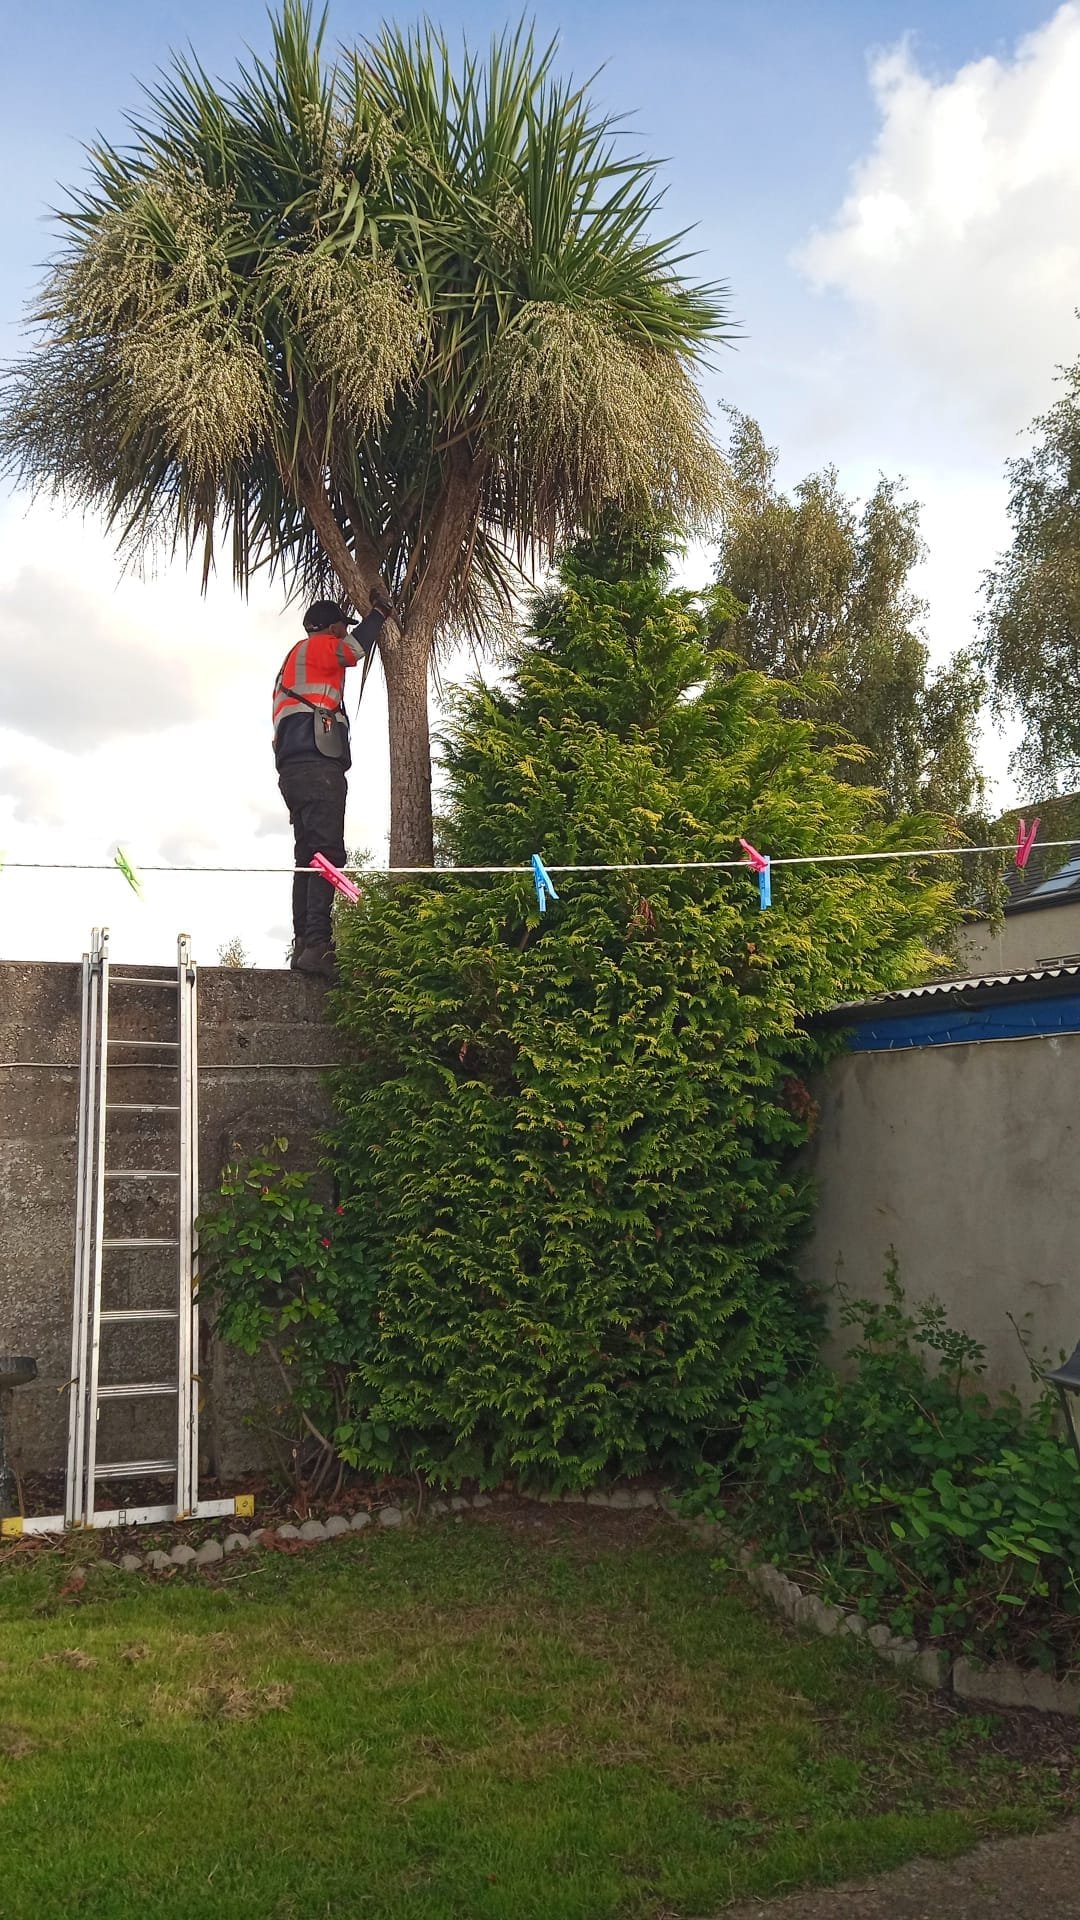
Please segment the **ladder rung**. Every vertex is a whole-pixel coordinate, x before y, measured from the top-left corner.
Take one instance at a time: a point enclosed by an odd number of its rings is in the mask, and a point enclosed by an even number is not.
[[[116,1383],[98,1387],[98,1400],[152,1396],[175,1395],[178,1390],[177,1382],[141,1382],[139,1383]]]
[[[178,1040],[140,1040],[117,1037],[110,1037],[107,1044],[111,1046],[145,1049],[144,1048],[156,1049],[167,1048],[171,1050],[177,1050],[179,1046]]]
[[[101,1243],[102,1250],[113,1250],[143,1248],[175,1248],[179,1246],[179,1240],[175,1238],[137,1237],[104,1238]]]
[[[105,1109],[106,1118],[113,1113],[120,1112],[143,1113],[180,1113],[179,1103],[115,1102],[107,1102]]]
[[[114,970],[110,969],[110,985],[128,985],[147,986],[176,989],[177,981],[175,974],[170,978],[154,978],[143,976],[126,976],[117,974]]]
[[[166,1170],[127,1168],[105,1168],[104,1173],[105,1179],[121,1179],[144,1180],[160,1179],[171,1180],[180,1178],[176,1170]]]
[[[103,1309],[99,1316],[101,1324],[110,1323],[172,1322],[179,1318],[179,1310],[172,1308],[146,1308],[142,1309]]]
[[[132,1477],[166,1473],[174,1476],[177,1471],[177,1463],[175,1459],[166,1459],[135,1462],[120,1462],[95,1466],[95,1481],[99,1480],[123,1477]]]

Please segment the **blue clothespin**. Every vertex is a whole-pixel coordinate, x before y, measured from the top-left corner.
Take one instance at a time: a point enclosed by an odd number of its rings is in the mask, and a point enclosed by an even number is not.
[[[542,859],[538,853],[534,853],[531,858],[532,871],[536,889],[539,911],[543,914],[546,910],[547,897],[556,902],[559,897]]]

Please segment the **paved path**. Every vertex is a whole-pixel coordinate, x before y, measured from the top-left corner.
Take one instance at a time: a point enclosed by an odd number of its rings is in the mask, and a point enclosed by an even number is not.
[[[721,1920],[1080,1920],[1080,1819],[1073,1818],[1048,1834],[984,1842],[972,1853],[948,1862],[917,1860],[872,1882],[845,1884],[770,1901],[745,1903],[725,1910]]]

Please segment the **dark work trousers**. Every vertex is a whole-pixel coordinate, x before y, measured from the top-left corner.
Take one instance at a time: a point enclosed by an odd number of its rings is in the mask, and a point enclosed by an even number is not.
[[[294,835],[294,865],[298,868],[310,866],[314,853],[321,852],[331,864],[343,868],[346,858],[344,831],[346,796],[346,775],[340,765],[321,756],[307,755],[285,761],[279,772],[279,787],[288,809]],[[334,889],[318,875],[296,872],[293,883],[294,956],[306,945],[325,949],[331,945],[331,913]]]

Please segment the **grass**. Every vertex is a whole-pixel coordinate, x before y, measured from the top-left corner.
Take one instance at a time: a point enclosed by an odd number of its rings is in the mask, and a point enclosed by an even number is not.
[[[173,1920],[225,1912],[231,1920],[627,1920],[718,1913],[732,1898],[881,1870],[918,1852],[947,1855],[988,1833],[1038,1829],[1070,1800],[1072,1754],[1049,1752],[1041,1732],[1026,1755],[993,1738],[993,1722],[956,1716],[905,1687],[853,1645],[791,1637],[668,1523],[586,1510],[531,1510],[339,1541],[301,1555],[253,1554],[202,1575],[130,1576],[92,1558],[73,1588],[71,1552],[25,1551],[0,1565],[0,1908],[5,1920],[38,1920],[60,1910],[95,1920],[150,1914]]]

